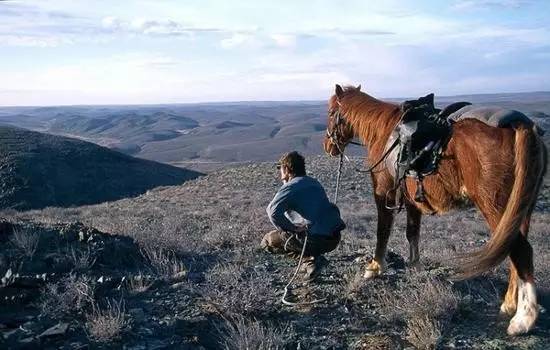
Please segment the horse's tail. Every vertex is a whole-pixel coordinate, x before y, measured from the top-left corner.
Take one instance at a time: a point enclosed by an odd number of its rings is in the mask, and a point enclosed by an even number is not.
[[[515,158],[514,181],[510,195],[502,216],[490,239],[483,248],[476,252],[467,255],[461,263],[456,279],[464,279],[477,276],[502,262],[508,255],[520,232],[520,226],[532,209],[536,200],[544,172],[546,168],[546,148],[534,130],[520,125],[515,131]]]

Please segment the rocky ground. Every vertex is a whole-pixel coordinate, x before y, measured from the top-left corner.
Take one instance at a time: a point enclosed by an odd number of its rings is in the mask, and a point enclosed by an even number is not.
[[[271,228],[263,210],[280,184],[273,164],[263,163],[224,169],[181,185],[154,189],[139,197],[96,205],[65,209],[55,208],[23,212],[5,211],[0,214],[4,219],[0,227],[0,348],[84,349],[89,348],[157,349],[183,348],[196,349],[268,349],[277,348],[300,349],[412,349],[416,348],[467,349],[545,349],[550,341],[550,319],[547,312],[542,312],[533,333],[520,337],[506,336],[507,319],[498,315],[500,300],[506,286],[506,264],[483,277],[453,284],[448,279],[454,255],[481,245],[488,239],[486,226],[475,208],[441,217],[424,217],[421,235],[421,268],[415,272],[406,267],[408,246],[404,234],[404,213],[399,214],[390,243],[389,271],[379,279],[368,281],[361,279],[361,268],[372,253],[375,242],[376,215],[369,182],[364,174],[355,173],[348,165],[343,176],[339,205],[348,225],[339,248],[327,256],[330,263],[316,283],[308,285],[299,280],[291,292],[296,300],[328,299],[316,305],[289,307],[281,304],[282,291],[297,264],[288,257],[265,254],[258,246],[261,236]],[[550,309],[550,243],[548,228],[550,221],[550,187],[547,180],[533,218],[530,236],[534,249],[539,297],[543,310]],[[309,172],[325,185],[330,195],[333,191],[337,161],[319,156],[308,164]]]

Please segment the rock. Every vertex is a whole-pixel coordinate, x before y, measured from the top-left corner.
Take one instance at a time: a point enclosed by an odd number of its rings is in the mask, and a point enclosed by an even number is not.
[[[11,268],[7,270],[5,275],[1,280],[3,286],[7,285],[11,282],[13,274]]]
[[[4,332],[3,333],[2,335],[4,339],[9,341],[18,338],[25,333],[19,328],[17,328],[12,330]]]
[[[67,323],[60,323],[48,329],[41,334],[40,333],[39,338],[50,337],[60,336],[65,334],[69,328],[69,324]]]

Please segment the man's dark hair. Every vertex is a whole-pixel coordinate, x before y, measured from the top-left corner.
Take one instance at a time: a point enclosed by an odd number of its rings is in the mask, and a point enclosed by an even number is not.
[[[283,166],[287,167],[288,171],[295,176],[306,176],[305,163],[305,158],[296,151],[292,151],[283,155],[280,159],[278,163],[278,167]]]

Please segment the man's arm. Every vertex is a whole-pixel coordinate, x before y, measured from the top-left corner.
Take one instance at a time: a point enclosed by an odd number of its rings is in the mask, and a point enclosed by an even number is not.
[[[268,206],[266,210],[268,216],[271,222],[277,229],[285,231],[296,232],[298,231],[298,228],[285,216],[285,212],[289,210],[291,205],[291,192],[290,188],[285,186],[278,191],[273,199]]]

